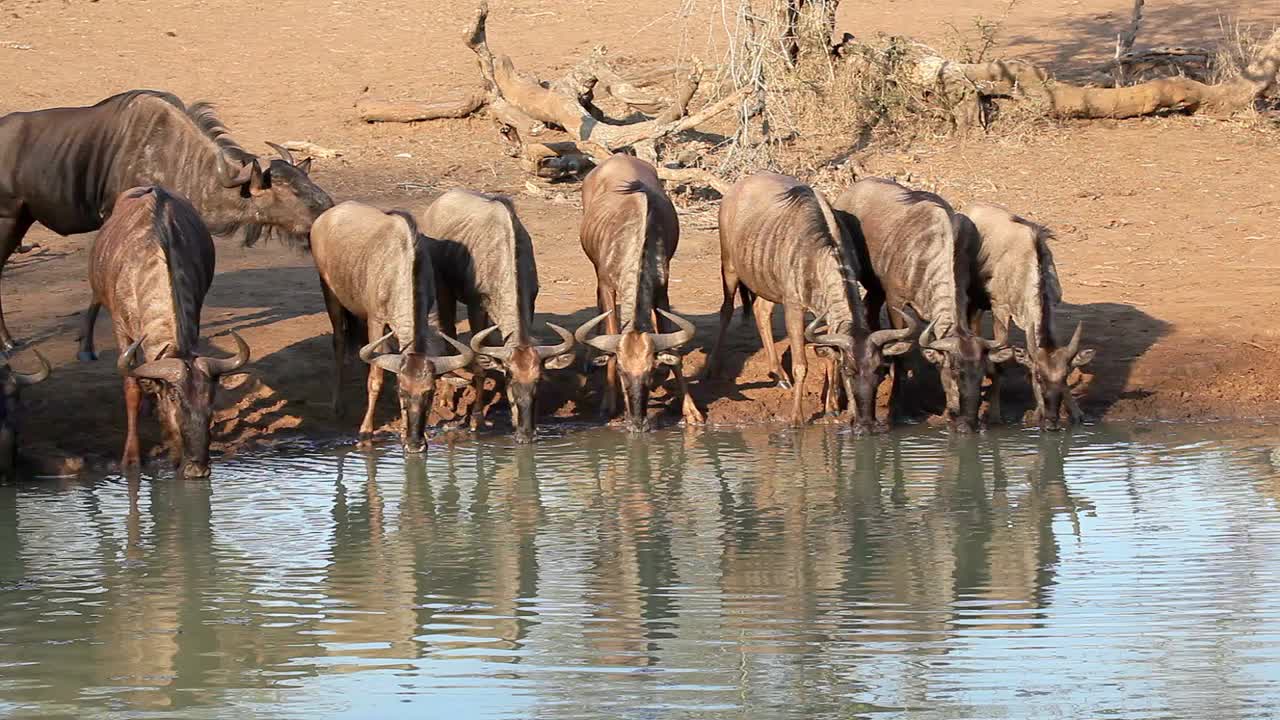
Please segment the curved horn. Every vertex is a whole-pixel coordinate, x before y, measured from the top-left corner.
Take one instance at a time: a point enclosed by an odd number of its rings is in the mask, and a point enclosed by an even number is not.
[[[211,377],[216,377],[234,372],[242,368],[250,360],[250,348],[244,339],[234,331],[228,331],[238,347],[235,357],[228,359],[221,359],[202,357],[196,359]]]
[[[122,375],[129,377],[158,380],[171,384],[179,383],[187,370],[186,365],[182,360],[175,358],[166,358],[155,360],[134,368],[132,365],[138,351],[146,337],[143,336],[130,345],[120,356],[117,361],[117,368]]]
[[[459,355],[441,356],[426,356],[431,363],[436,375],[442,375],[462,368],[471,364],[474,358],[474,354],[470,348],[448,335],[443,334],[439,336],[459,351]]]
[[[804,333],[806,341],[810,343],[814,343],[818,342],[815,335],[819,325],[831,311],[829,307],[817,316],[807,325]]]
[[[562,342],[556,345],[544,346],[537,346],[536,351],[539,358],[544,360],[550,358],[570,353],[573,351],[575,344],[575,339],[574,335],[564,328],[552,323],[547,323],[547,326],[560,336]]]
[[[472,352],[478,354],[496,358],[505,362],[510,360],[513,350],[512,348],[504,346],[486,346],[482,345],[484,339],[490,335],[493,331],[497,330],[499,326],[495,324],[473,335],[470,342],[470,348]]]
[[[918,321],[913,313],[908,313],[895,307],[890,312],[896,312],[901,319],[906,323],[906,327],[899,329],[889,329],[872,332],[867,339],[870,344],[877,347],[883,346],[892,342],[906,340],[914,334],[918,326]]]
[[[17,385],[24,386],[37,384],[47,379],[51,373],[51,366],[45,357],[33,348],[32,351],[40,362],[42,366],[40,370],[33,373],[25,373],[14,370],[10,366],[10,375]]]
[[[256,164],[256,159],[246,163],[241,163],[237,168],[237,162],[224,152],[220,156],[217,171],[219,183],[225,188],[234,188],[242,186],[250,181]]]
[[[657,312],[678,326],[679,330],[669,333],[653,334],[654,351],[658,352],[679,346],[688,342],[694,338],[695,328],[691,322],[661,308],[656,308]]]
[[[265,144],[275,150],[284,161],[291,165],[295,165],[297,164],[291,152],[286,148],[281,145],[266,140]]]
[[[954,336],[945,337],[937,340],[931,340],[933,329],[936,324],[936,320],[928,325],[922,334],[919,342],[920,346],[939,351],[951,353],[959,351],[959,338]]]
[[[1066,348],[1066,353],[1067,357],[1074,357],[1078,352],[1082,336],[1083,322],[1078,322],[1077,326],[1069,343]]]
[[[378,353],[377,350],[388,340],[394,336],[394,331],[390,331],[379,339],[364,346],[359,350],[358,355],[362,361],[398,375],[403,367],[404,359],[402,355],[398,354]]]
[[[614,311],[609,310],[589,320],[578,328],[574,334],[575,340],[580,343],[584,343],[603,352],[615,354],[622,335],[601,335],[588,339],[587,334]]]

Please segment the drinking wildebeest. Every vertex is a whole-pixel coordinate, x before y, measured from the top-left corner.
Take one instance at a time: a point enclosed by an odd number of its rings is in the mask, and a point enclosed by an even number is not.
[[[387,211],[349,200],[325,212],[312,227],[311,247],[332,326],[337,378],[333,395],[334,411],[341,417],[348,337],[354,337],[361,322],[367,326],[368,343],[359,350],[359,358],[369,364],[367,407],[359,431],[362,443],[373,434],[375,406],[382,386],[384,369],[396,375],[402,422],[402,442],[407,453],[425,452],[425,425],[433,403],[436,378],[469,365],[474,358],[471,349],[440,332],[436,315],[435,281],[427,239],[419,233],[413,216],[403,211]],[[399,349],[383,354],[379,349],[394,337]],[[457,348],[460,355],[441,355],[445,342]]]
[[[538,275],[531,241],[508,198],[452,189],[433,202],[422,216],[421,231],[429,238],[432,262],[436,275],[437,302],[441,331],[456,338],[456,302],[465,302],[473,335],[469,346],[475,354],[475,399],[472,408],[472,428],[484,420],[484,368],[503,374],[517,442],[529,442],[535,434],[535,394],[544,369],[561,369],[573,362],[574,338],[566,329],[547,323],[562,339],[557,345],[537,345],[531,334],[538,283]],[[497,331],[499,346],[484,343]]]
[[[962,432],[978,427],[982,381],[997,364],[1013,356],[1011,348],[972,334],[968,324],[969,302],[967,292],[970,276],[967,234],[958,231],[960,221],[948,203],[933,193],[911,190],[887,179],[871,178],[857,182],[841,194],[833,206],[849,230],[859,257],[868,316],[873,326],[878,323],[883,304],[904,313],[909,309],[930,322],[918,340],[926,360],[938,366],[947,400],[947,412]],[[904,369],[900,358],[895,363],[890,402],[892,412],[900,412]],[[903,315],[890,317],[890,321],[901,325]]]
[[[41,364],[41,369],[32,373],[24,373],[12,368],[9,359],[0,357],[0,480],[7,480],[13,477],[17,461],[17,448],[21,409],[20,388],[41,382],[48,378],[51,373],[51,367],[43,355],[33,349],[34,354]]]
[[[585,343],[605,354],[595,362],[608,365],[602,412],[610,418],[616,409],[620,382],[631,430],[648,428],[647,408],[651,384],[661,366],[668,366],[676,376],[682,396],[683,418],[690,423],[703,423],[704,417],[690,396],[682,368],[682,356],[671,351],[693,339],[694,326],[671,312],[668,294],[669,264],[679,242],[679,225],[675,208],[665,193],[652,165],[627,155],[613,155],[594,169],[582,184],[583,216],[580,232],[581,244],[596,270],[599,315],[582,325],[574,334],[578,342]],[[605,334],[588,338],[589,332],[604,320],[606,324]]]
[[[792,421],[803,423],[801,404],[807,369],[804,341],[832,349],[836,357],[829,359],[826,390],[828,411],[835,410],[836,382],[841,382],[854,407],[855,428],[869,431],[875,424],[876,391],[886,369],[886,358],[910,351],[908,339],[916,331],[914,320],[901,330],[870,331],[857,285],[858,261],[825,198],[813,188],[787,176],[765,173],[740,180],[722,201],[719,214],[723,298],[717,342],[708,362],[709,373],[719,369],[725,337],[737,294],[744,289],[744,314],[748,314],[747,299],[754,295],[754,313],[771,372],[785,388],[788,384],[774,345],[771,320],[774,304],[783,304],[791,348],[794,383]],[[804,315],[808,310],[826,321],[826,329],[820,336],[805,330]]]
[[[225,234],[244,227],[246,244],[253,244],[266,226],[289,236],[305,236],[318,215],[333,204],[329,197],[307,177],[310,160],[294,165],[288,151],[275,145],[282,157],[265,164],[235,143],[207,104],[199,103],[188,108],[172,94],[149,90],[135,90],[109,97],[94,105],[12,113],[0,118],[0,269],[18,245],[34,221],[63,236],[97,230],[110,215],[118,195],[132,187],[159,184],[188,199],[212,233]],[[0,305],[0,349],[11,349],[15,344],[4,321]]]
[[[1036,403],[1035,420],[1044,428],[1056,430],[1064,403],[1073,423],[1080,422],[1083,416],[1070,391],[1067,380],[1074,369],[1088,364],[1094,356],[1093,349],[1080,349],[1082,324],[1078,324],[1067,346],[1059,346],[1055,329],[1055,308],[1061,301],[1062,293],[1048,241],[1053,235],[1049,229],[994,205],[974,202],[961,217],[973,234],[969,249],[972,264],[971,307],[971,327],[978,333],[983,311],[992,311],[995,342],[1007,344],[1011,322],[1023,329],[1027,339],[1027,348],[1014,347],[1014,358],[1028,370]],[[1000,374],[998,366],[993,373],[990,391],[989,416],[1000,420]]]
[[[123,377],[128,429],[121,464],[126,469],[139,467],[141,458],[136,425],[143,391],[156,398],[159,417],[173,461],[186,477],[206,477],[209,473],[210,426],[214,394],[220,376],[240,370],[249,360],[249,346],[233,331],[238,353],[230,360],[196,355],[202,304],[214,277],[215,251],[210,234],[194,208],[185,199],[161,187],[147,186],[124,191],[95,240],[90,259],[90,282],[94,296],[82,325],[81,352],[93,356],[93,329],[100,305],[105,305],[112,317],[113,330],[120,355],[116,365]],[[133,367],[141,352],[141,365]]]

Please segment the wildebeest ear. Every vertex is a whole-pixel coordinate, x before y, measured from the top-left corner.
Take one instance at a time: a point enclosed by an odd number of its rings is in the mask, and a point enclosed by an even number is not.
[[[592,364],[602,367],[608,364],[611,355],[607,354],[601,354],[592,359]]]
[[[657,363],[674,367],[681,367],[682,360],[680,356],[674,353],[666,352],[661,352],[656,355]]]
[[[1072,367],[1081,367],[1089,363],[1093,360],[1095,353],[1095,349],[1084,349],[1079,352],[1072,361]]]
[[[299,171],[305,175],[308,175],[311,168],[313,158],[307,156],[303,161],[299,163],[295,166]]]
[[[501,371],[505,368],[505,364],[500,359],[478,352],[475,356],[475,362],[481,367],[487,370]]]
[[[465,387],[471,384],[471,380],[450,374],[448,374],[438,377],[446,383],[454,387],[460,388]]]
[[[911,342],[898,341],[888,344],[881,349],[882,356],[891,357],[901,355],[910,351],[913,345]]]
[[[927,361],[935,365],[943,366],[946,359],[946,353],[928,348],[922,348],[922,352]]]
[[[988,354],[990,362],[998,364],[1006,362],[1014,357],[1014,348],[1004,347]]]
[[[544,368],[550,370],[560,370],[569,367],[573,362],[575,358],[574,353],[570,352],[557,355],[544,361]]]

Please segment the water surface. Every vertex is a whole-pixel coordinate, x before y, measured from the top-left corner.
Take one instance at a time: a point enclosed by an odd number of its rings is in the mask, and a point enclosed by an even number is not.
[[[1158,425],[1096,428],[1049,436],[1012,430],[963,439],[932,429],[859,439],[837,429],[627,433],[593,429],[519,448],[499,436],[433,445],[424,462],[387,448],[375,455],[314,451],[243,457],[216,465],[212,482],[106,480],[0,486],[0,717],[749,718],[811,717],[938,718],[1272,718],[1280,713],[1280,432],[1266,429]]]

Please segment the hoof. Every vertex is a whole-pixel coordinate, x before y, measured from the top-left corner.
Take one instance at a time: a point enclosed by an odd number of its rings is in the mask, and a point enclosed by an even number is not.
[[[76,354],[79,362],[93,362],[98,360],[98,357],[95,352],[81,351]]]
[[[780,389],[787,390],[791,390],[793,387],[792,383],[789,380],[782,378],[777,380],[776,386]]]
[[[7,352],[11,352],[18,349],[25,344],[21,342],[10,338],[0,339],[0,351]]]

